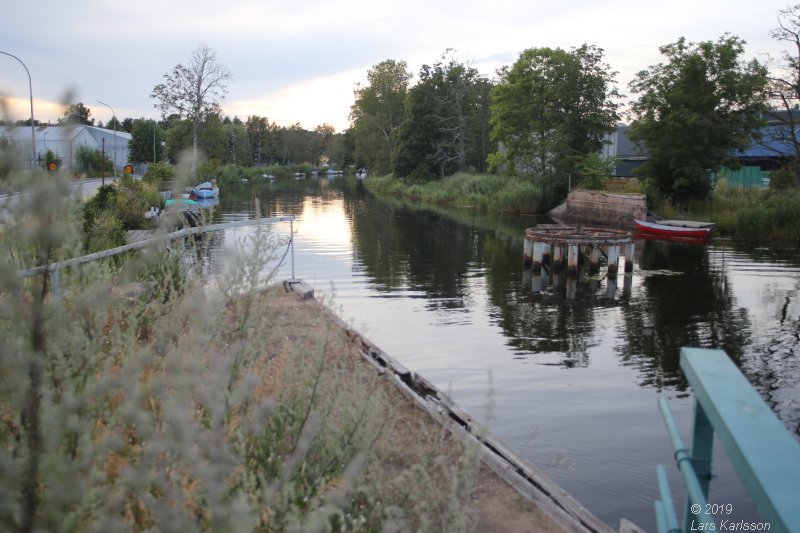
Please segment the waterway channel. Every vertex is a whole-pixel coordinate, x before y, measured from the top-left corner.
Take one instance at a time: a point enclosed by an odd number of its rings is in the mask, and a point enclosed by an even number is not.
[[[254,217],[258,206],[263,216],[295,215],[294,270],[320,293],[327,293],[343,317],[389,354],[442,389],[478,419],[488,419],[490,429],[511,448],[544,471],[598,517],[616,529],[623,517],[654,531],[653,502],[657,497],[655,466],[667,465],[675,501],[682,502],[683,492],[656,399],[665,394],[688,443],[693,399],[677,363],[681,345],[724,348],[796,437],[800,433],[800,251],[796,246],[746,243],[717,239],[707,246],[638,241],[633,275],[619,275],[619,286],[610,291],[602,278],[584,280],[573,300],[553,288],[534,295],[522,263],[523,230],[537,223],[536,217],[483,215],[466,210],[439,213],[372,197],[355,178],[342,178],[247,184],[223,191],[214,217],[220,222]],[[718,445],[710,500],[733,505],[733,519],[758,520],[757,513]],[[253,229],[240,228],[211,239],[211,269],[245,243]],[[291,276],[291,259],[288,255],[277,276]],[[274,229],[277,235],[288,235],[288,223]]]

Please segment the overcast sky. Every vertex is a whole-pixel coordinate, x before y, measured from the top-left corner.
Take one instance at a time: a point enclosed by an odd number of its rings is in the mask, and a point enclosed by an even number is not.
[[[405,60],[415,75],[422,64],[435,62],[448,47],[490,78],[499,66],[513,63],[523,49],[535,47],[572,47],[587,43],[602,47],[624,93],[635,72],[661,61],[658,47],[684,37],[691,41],[715,40],[727,31],[746,40],[748,57],[777,56],[786,46],[770,38],[769,31],[777,26],[777,11],[788,6],[788,2],[771,0],[677,0],[654,2],[643,0],[573,1],[566,3],[550,0],[409,0],[390,2],[355,0],[134,0],[127,2],[104,0],[31,0],[5,2],[0,13],[0,50],[18,56],[31,71],[35,119],[55,122],[64,110],[63,101],[82,102],[92,110],[92,117],[107,123],[112,113],[97,101],[111,105],[119,118],[159,117],[150,92],[177,63],[187,63],[193,50],[203,43],[217,51],[217,59],[234,74],[222,109],[229,116],[259,115],[285,126],[299,121],[307,130],[327,122],[340,131],[347,127],[355,82],[365,83],[367,69],[385,59]],[[28,79],[22,66],[11,57],[0,55],[0,90],[12,119],[29,118]]]

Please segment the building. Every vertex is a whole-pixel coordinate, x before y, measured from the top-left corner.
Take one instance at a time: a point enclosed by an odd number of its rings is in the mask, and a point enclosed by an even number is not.
[[[628,136],[631,129],[631,125],[618,125],[613,132],[606,136],[602,156],[607,159],[616,158],[615,177],[633,177],[635,169],[639,167],[648,159],[649,155],[646,151],[635,144]]]
[[[775,111],[769,116],[766,124],[760,131],[758,136],[745,150],[737,150],[736,155],[741,165],[739,169],[733,170],[723,167],[719,173],[710,173],[711,178],[715,180],[724,176],[730,185],[747,187],[754,186],[766,186],[769,182],[769,172],[778,168],[788,160],[795,157],[793,135],[795,139],[800,139],[800,117],[796,117],[799,127],[793,133],[788,124],[786,112]],[[606,158],[616,158],[615,177],[633,177],[635,171],[648,159],[649,155],[645,148],[632,142],[628,136],[631,129],[631,125],[618,125],[612,133],[606,136],[606,144],[601,155]]]
[[[81,147],[104,152],[117,167],[121,168],[128,163],[129,149],[129,143],[132,138],[131,134],[87,125],[42,125],[34,127],[36,165],[43,166],[48,149],[61,161],[62,168],[78,172],[82,170],[78,167],[76,155]],[[31,156],[31,146],[32,138],[30,126],[0,126],[0,137],[4,137],[12,141],[23,161],[29,161]]]

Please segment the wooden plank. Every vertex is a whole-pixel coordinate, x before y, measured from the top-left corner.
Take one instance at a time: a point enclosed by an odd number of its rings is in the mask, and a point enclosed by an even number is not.
[[[751,496],[762,518],[778,529],[793,530],[800,522],[800,507],[797,503],[800,484],[800,445],[732,362],[724,351],[683,347],[681,351],[680,365],[693,389],[697,400],[703,408],[728,456]]]

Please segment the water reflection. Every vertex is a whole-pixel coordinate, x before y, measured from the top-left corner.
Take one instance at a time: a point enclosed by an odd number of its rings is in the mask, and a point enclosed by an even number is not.
[[[744,346],[750,343],[751,327],[748,310],[737,305],[726,272],[709,260],[709,247],[647,240],[641,241],[642,253],[639,262],[641,289],[623,308],[625,342],[616,347],[623,364],[636,366],[641,372],[641,386],[654,386],[659,390],[665,387],[686,388],[686,383],[678,366],[680,347],[686,346],[723,348],[737,363],[741,360]]]
[[[221,196],[219,220],[253,216],[258,208],[263,216],[296,215],[298,262],[308,280],[324,291],[332,280],[347,318],[358,316],[371,339],[446,390],[452,383],[455,397],[468,409],[486,404],[486,368],[493,372],[497,397],[497,432],[509,445],[540,466],[564,450],[575,471],[547,471],[607,523],[618,523],[621,513],[646,528],[652,528],[653,464],[672,460],[654,398],[661,391],[682,397],[675,416],[687,422],[692,414],[686,385],[678,366],[679,348],[685,345],[725,348],[789,427],[800,433],[800,348],[800,252],[795,248],[755,248],[722,241],[703,247],[649,241],[638,244],[634,273],[613,278],[584,276],[568,289],[565,275],[547,271],[534,294],[534,279],[523,269],[523,231],[537,222],[525,217],[475,215],[464,211],[442,214],[378,200],[368,195],[356,180],[336,179],[261,184]],[[525,427],[543,427],[534,444],[528,447]],[[617,510],[602,495],[608,490],[621,495]]]

